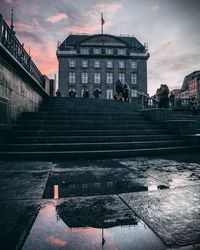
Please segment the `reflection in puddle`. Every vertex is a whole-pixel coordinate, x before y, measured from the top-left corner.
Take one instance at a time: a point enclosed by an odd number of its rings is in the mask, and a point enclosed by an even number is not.
[[[48,198],[55,198],[53,199],[69,197],[82,196],[88,196],[110,194],[117,194],[122,193],[133,192],[148,191],[148,187],[146,186],[141,185],[143,184],[127,181],[122,181],[109,181],[101,182],[79,183],[70,183],[62,182],[58,185],[54,185],[54,183],[50,181],[47,186],[44,193],[43,198],[47,199]]]
[[[59,197],[59,192],[58,185],[54,185],[54,199],[58,199]]]
[[[147,249],[149,250],[164,249],[162,241],[142,222],[140,222],[136,225],[122,226],[117,226],[109,228],[103,228],[81,227],[69,228],[57,214],[56,211],[56,204],[48,203],[41,210],[24,245],[23,250],[30,250],[34,249],[41,250],[49,249],[47,250],[56,249],[67,249],[71,250],[78,249],[92,249],[96,250],[101,249],[110,250],[127,249],[127,250],[131,249],[143,250]]]

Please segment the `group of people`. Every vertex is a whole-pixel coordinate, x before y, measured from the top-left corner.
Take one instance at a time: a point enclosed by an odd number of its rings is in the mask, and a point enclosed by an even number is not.
[[[115,90],[116,90],[116,94],[114,95],[114,99],[116,100],[123,101],[127,101],[128,103],[129,99],[129,88],[127,83],[125,82],[123,85],[119,79],[116,83]]]
[[[155,99],[158,105],[158,108],[168,108],[169,106],[169,89],[167,85],[165,84],[161,84],[159,88],[158,88],[156,92]]]
[[[199,100],[194,97],[193,96],[190,100],[190,106],[192,111],[192,115],[195,117],[199,116],[198,115],[198,110],[200,106],[200,100]]]
[[[100,89],[98,88],[96,88],[93,93],[94,98],[96,99],[100,98],[99,97],[102,93]],[[89,93],[88,89],[84,88],[82,95],[82,98],[86,98],[85,99],[89,98]],[[74,98],[76,97],[76,93],[75,89],[70,89],[69,92],[69,97]],[[61,97],[61,93],[59,89],[57,89],[56,94],[57,97]]]
[[[125,82],[123,85],[122,83],[119,79],[116,83],[115,87],[116,93],[114,96],[114,100],[125,101],[129,102],[129,88],[127,83]],[[99,88],[97,88],[93,91],[93,95],[95,99],[98,99],[102,92]],[[84,88],[82,95],[82,98],[86,98],[85,99],[89,98],[90,95],[88,89]],[[69,97],[73,97],[72,98],[76,97],[76,93],[75,89],[70,89],[69,92]],[[61,95],[61,93],[59,89],[57,89],[56,94],[57,97],[60,97]]]

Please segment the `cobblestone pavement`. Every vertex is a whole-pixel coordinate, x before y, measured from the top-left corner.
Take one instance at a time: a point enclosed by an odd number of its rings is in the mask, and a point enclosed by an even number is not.
[[[166,157],[152,158],[138,158],[86,161],[33,162],[29,161],[0,161],[0,209],[1,213],[0,222],[0,235],[1,249],[123,249],[147,249],[154,250],[167,249],[196,250],[200,248],[200,157],[197,153],[186,155],[174,155]]]

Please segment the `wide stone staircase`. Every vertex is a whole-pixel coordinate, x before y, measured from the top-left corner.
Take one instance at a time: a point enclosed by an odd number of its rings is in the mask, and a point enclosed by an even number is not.
[[[134,110],[134,106],[124,102],[113,101],[109,100],[72,98],[66,98],[62,97],[58,98],[53,97],[47,100],[41,108],[39,112],[27,112],[23,113],[21,118],[16,125],[12,128],[11,134],[7,144],[0,145],[0,158],[19,159],[55,159],[59,158],[66,159],[83,159],[132,157],[148,155],[157,155],[172,152],[187,151],[193,149],[182,136],[173,135],[158,123],[151,122],[144,119],[139,112]]]

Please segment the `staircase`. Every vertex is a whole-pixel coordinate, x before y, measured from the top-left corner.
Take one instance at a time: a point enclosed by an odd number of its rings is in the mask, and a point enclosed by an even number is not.
[[[39,112],[24,112],[21,119],[13,128],[9,143],[0,146],[0,158],[37,159],[54,159],[58,158],[67,159],[117,158],[124,157],[131,157],[149,155],[155,155],[192,149],[193,147],[188,145],[186,140],[179,136],[173,135],[166,129],[162,128],[160,124],[147,121],[141,116],[138,111],[135,111],[133,106],[128,103],[108,100],[101,100],[74,98],[67,98],[62,97],[58,98],[49,98],[41,108]]]

